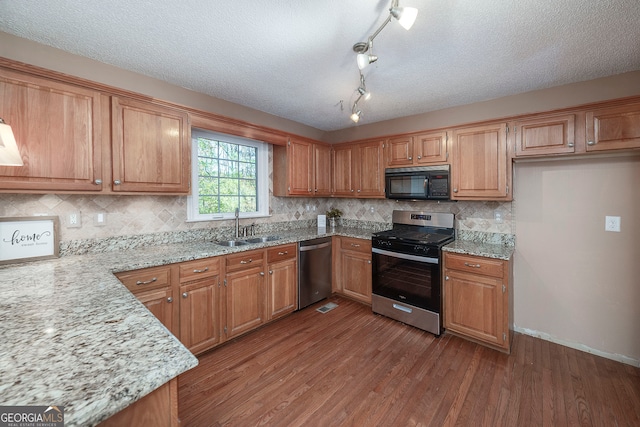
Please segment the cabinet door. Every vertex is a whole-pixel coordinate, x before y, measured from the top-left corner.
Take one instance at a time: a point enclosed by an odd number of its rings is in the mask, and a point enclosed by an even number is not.
[[[341,254],[340,267],[340,277],[342,292],[348,296],[366,303],[371,304],[372,275],[371,264],[371,254],[359,252],[342,250]]]
[[[511,176],[507,168],[511,166],[508,157],[506,131],[506,123],[468,128],[458,129],[453,132],[452,198],[452,199],[511,200],[507,179]]]
[[[292,312],[297,308],[297,263],[295,258],[268,265],[268,283],[267,320],[271,320],[282,316]]]
[[[112,97],[112,139],[113,191],[122,192],[151,192],[188,194],[190,186],[190,127],[187,113],[185,112],[149,103],[124,98]]]
[[[300,140],[291,139],[288,144],[287,149],[287,155],[288,159],[287,163],[289,180],[288,187],[288,193],[291,195],[312,195],[313,149],[313,143]]]
[[[553,154],[570,153],[575,153],[575,115],[571,114],[559,116],[517,121],[514,126],[515,142],[515,154],[517,157]]]
[[[478,275],[445,269],[445,328],[496,346],[503,347],[507,344],[506,315],[506,303],[501,279],[492,277]]]
[[[12,128],[24,165],[20,167],[0,166],[0,190],[67,191],[93,192],[102,190],[101,143],[102,145],[101,108],[99,92],[7,70],[0,69],[0,116]]]
[[[317,144],[313,144],[314,150],[314,194],[317,196],[331,196],[331,182],[332,178],[331,167],[331,147],[329,146]]]
[[[165,327],[175,335],[177,335],[177,331],[173,331],[173,323],[174,305],[171,288],[161,289],[137,293],[136,296],[147,308],[152,314],[162,322]]]
[[[227,274],[226,278],[227,296],[226,300],[227,306],[227,337],[231,338],[253,329],[258,326],[264,323],[264,274],[263,267],[256,267]]]
[[[386,153],[387,159],[386,163],[388,167],[392,167],[409,166],[413,165],[413,138],[409,136],[405,137],[392,138],[387,141],[386,146]]]
[[[415,159],[414,164],[419,165],[426,165],[436,163],[443,163],[447,161],[447,136],[446,132],[433,132],[414,136]]]
[[[589,111],[586,115],[587,119],[587,146],[586,148],[587,152],[636,148],[640,148],[640,104],[634,104],[625,106],[605,108],[593,111]]]
[[[337,146],[334,147],[333,160],[333,194],[336,196],[353,196],[355,192],[353,170],[352,164],[353,160],[353,154],[356,149],[352,146],[343,147]]]
[[[197,354],[209,349],[220,342],[220,319],[219,276],[213,276],[199,280],[185,283],[180,285],[180,340],[192,353]]]
[[[356,161],[357,165],[357,197],[372,197],[384,198],[384,170],[383,141],[373,141],[358,144],[358,153]]]

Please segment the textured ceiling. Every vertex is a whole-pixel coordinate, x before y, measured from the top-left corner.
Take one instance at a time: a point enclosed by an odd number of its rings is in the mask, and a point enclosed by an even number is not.
[[[163,0],[48,0],[34,1],[0,0],[0,30],[77,54],[327,131],[356,126],[348,119],[359,81],[352,44],[365,40],[387,17],[391,0],[291,0],[239,1],[182,0],[176,3]],[[417,21],[408,32],[393,20],[374,41],[373,51],[380,59],[363,71],[373,98],[361,104],[363,115],[360,124],[365,124],[640,69],[640,6],[638,0],[483,0],[401,0],[399,5],[419,8]]]

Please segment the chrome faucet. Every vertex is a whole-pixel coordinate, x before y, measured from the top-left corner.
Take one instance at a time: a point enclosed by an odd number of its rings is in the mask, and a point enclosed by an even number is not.
[[[235,211],[235,237],[238,238],[240,237],[239,226],[239,208],[236,208]]]

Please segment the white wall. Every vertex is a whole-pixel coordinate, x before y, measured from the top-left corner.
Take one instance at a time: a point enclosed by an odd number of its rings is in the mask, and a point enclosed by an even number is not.
[[[640,156],[515,163],[515,175],[513,213],[515,218],[516,248],[514,264],[514,311],[516,330],[635,365],[640,367]],[[605,215],[621,216],[621,233],[605,232]]]

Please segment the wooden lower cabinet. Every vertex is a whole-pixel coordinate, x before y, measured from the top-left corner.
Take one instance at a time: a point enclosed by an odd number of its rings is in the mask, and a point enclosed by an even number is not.
[[[178,379],[175,378],[170,381],[111,417],[99,424],[99,427],[145,426],[148,427],[175,427],[179,426],[178,413],[178,396],[177,383]]]
[[[508,353],[510,349],[512,324],[512,299],[511,282],[512,272],[511,261],[467,255],[444,252],[444,325],[446,330]]]
[[[224,282],[226,290],[226,338],[232,338],[262,325],[265,321],[265,291],[264,250],[254,250],[226,256],[226,276]]]
[[[297,281],[298,276],[297,271],[297,244],[283,246],[274,248],[267,251],[267,299],[266,304],[267,308],[266,317],[267,321],[281,317],[294,311],[297,309],[297,294],[298,290]]]
[[[339,243],[334,246],[338,251],[334,259],[336,263],[335,283],[334,290],[344,295],[371,305],[372,281],[371,248],[371,241],[369,240],[346,237],[339,237],[335,240]]]

